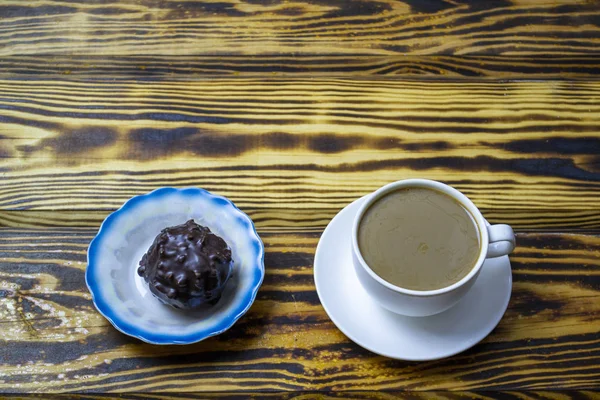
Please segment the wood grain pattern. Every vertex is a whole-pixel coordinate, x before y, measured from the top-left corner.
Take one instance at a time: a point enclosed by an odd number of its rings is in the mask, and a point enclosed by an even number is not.
[[[396,361],[377,356],[350,342],[330,321],[319,303],[312,277],[312,263],[318,235],[299,232],[287,234],[261,234],[266,246],[266,279],[250,312],[225,334],[191,346],[151,346],[118,333],[94,310],[83,281],[86,247],[93,235],[90,229],[4,229],[0,230],[0,318],[3,334],[0,341],[0,391],[67,392],[141,392],[243,392],[272,391],[327,392],[343,390],[435,391],[444,390],[538,390],[599,389],[600,336],[600,236],[568,234],[519,234],[517,251],[512,258],[514,289],[509,309],[498,327],[488,338],[471,350],[446,360],[418,363]]]
[[[511,82],[378,80],[374,79],[231,78],[110,81],[78,79],[46,80],[34,79],[0,80],[0,223],[4,226],[97,226],[104,216],[132,196],[163,186],[199,186],[229,197],[250,214],[260,228],[323,228],[330,218],[346,204],[388,182],[408,177],[425,177],[445,181],[468,194],[490,220],[511,223],[517,229],[597,229],[600,225],[598,198],[600,194],[600,82],[556,81]]]
[[[14,0],[5,0],[0,7],[2,22],[0,29],[0,56],[13,55],[95,54],[104,56],[121,55],[179,55],[200,54],[207,55],[230,54],[252,55],[271,54],[306,55],[393,55],[397,54],[516,55],[576,55],[597,54],[600,37],[600,10],[598,1],[553,1],[498,1],[484,4],[478,1],[365,0],[344,2],[301,0],[258,2],[247,0],[180,1],[130,0],[99,2],[44,0],[32,4]]]
[[[377,55],[357,56],[335,55],[290,55],[286,54],[246,56],[234,55],[120,56],[73,55],[63,56],[16,55],[0,57],[0,78],[39,76],[50,77],[60,75],[83,77],[89,79],[97,78],[123,80],[181,76],[191,77],[222,76],[255,76],[268,78],[286,76],[300,77],[365,76],[426,78],[507,79],[586,79],[597,80],[600,73],[600,55],[564,56],[505,56],[414,55],[410,53],[401,55]]]
[[[100,399],[182,398],[387,399],[599,399],[600,379],[600,0],[359,0],[343,1],[321,0],[72,0],[0,1],[0,393],[14,393],[13,398]],[[507,314],[491,335],[473,349],[445,360],[420,363],[399,362],[374,355],[349,341],[328,319],[315,292],[312,274],[313,253],[323,228],[343,206],[383,184],[412,176],[446,181],[471,197],[491,222],[509,223],[519,232],[517,252],[512,256],[514,291]],[[103,219],[127,199],[162,186],[198,186],[229,197],[253,218],[266,245],[266,279],[250,312],[227,333],[193,346],[151,346],[118,333],[94,309],[83,279],[87,246]]]
[[[9,395],[2,398],[9,399],[88,400],[144,400],[148,399],[173,400],[190,399],[188,400],[213,399],[242,400],[252,399],[319,400],[361,399],[370,400],[416,399],[435,400],[536,400],[540,399],[549,400],[598,400],[599,394],[594,391],[555,390],[541,391],[537,390],[519,391],[483,391],[479,392],[471,391],[441,391],[421,392],[387,391],[356,391],[346,392],[300,391],[242,392],[224,393],[220,392],[184,393],[151,393],[103,394],[51,394],[45,393],[41,395]]]

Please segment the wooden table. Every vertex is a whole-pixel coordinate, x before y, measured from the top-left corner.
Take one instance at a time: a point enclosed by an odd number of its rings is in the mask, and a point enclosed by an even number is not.
[[[597,0],[431,1],[250,1],[24,1],[4,0],[0,7],[0,391],[7,393],[37,392],[128,393],[127,398],[147,398],[147,392],[186,392],[196,398],[301,397],[396,398],[411,390],[415,397],[593,398],[600,383],[600,4]],[[518,248],[511,258],[514,282],[512,299],[503,320],[487,339],[466,352],[445,360],[419,363],[391,360],[368,352],[346,338],[327,317],[315,291],[312,266],[316,244],[327,222],[346,204],[388,182],[413,176],[442,180],[469,195],[492,223],[511,223],[518,235]],[[191,346],[152,346],[120,334],[95,311],[84,283],[87,247],[103,219],[127,199],[162,186],[197,186],[228,197],[252,217],[266,246],[266,279],[251,310],[227,333]]]

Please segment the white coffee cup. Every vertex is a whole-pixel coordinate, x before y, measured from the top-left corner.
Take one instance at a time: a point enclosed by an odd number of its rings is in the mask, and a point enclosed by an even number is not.
[[[360,208],[353,222],[352,235],[352,241],[353,263],[359,280],[369,295],[385,308],[396,313],[409,316],[426,316],[436,314],[447,310],[459,301],[474,284],[480,272],[486,258],[493,258],[503,256],[513,252],[515,245],[515,238],[512,228],[508,225],[489,225],[475,205],[467,197],[457,190],[440,182],[423,179],[408,179],[395,182],[382,187],[370,195]],[[360,252],[358,244],[358,231],[361,220],[365,212],[375,201],[388,193],[406,187],[416,187],[433,189],[448,195],[457,201],[470,212],[476,222],[480,240],[480,253],[475,264],[469,273],[458,282],[440,289],[424,291],[406,289],[389,283],[374,272],[365,261]]]

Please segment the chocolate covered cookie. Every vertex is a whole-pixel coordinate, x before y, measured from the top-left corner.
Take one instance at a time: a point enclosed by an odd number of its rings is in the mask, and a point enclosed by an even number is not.
[[[153,294],[163,302],[174,307],[182,309],[193,309],[205,304],[216,304],[220,298],[224,288],[231,274],[233,263],[231,255],[231,249],[223,239],[211,232],[209,228],[196,224],[192,219],[183,224],[163,229],[154,241],[139,263],[138,274],[144,278]]]

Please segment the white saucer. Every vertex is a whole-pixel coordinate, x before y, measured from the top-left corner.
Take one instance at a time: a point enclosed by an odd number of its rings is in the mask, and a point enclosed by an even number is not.
[[[433,360],[451,356],[470,348],[486,337],[497,325],[507,308],[511,294],[512,282],[511,268],[508,256],[486,260],[477,281],[472,288],[458,304],[443,313],[428,317],[406,317],[387,311],[370,298],[357,279],[352,263],[350,234],[354,217],[365,197],[350,204],[337,214],[324,231],[317,247],[314,265],[315,282],[318,295],[325,310],[333,322],[346,336],[365,349],[390,358],[413,361]]]

